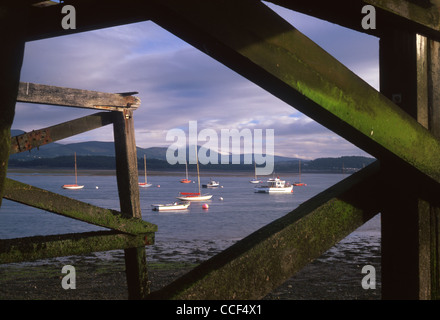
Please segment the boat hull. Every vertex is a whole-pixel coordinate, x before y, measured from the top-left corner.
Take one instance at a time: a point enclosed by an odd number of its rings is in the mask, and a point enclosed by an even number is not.
[[[147,187],[151,187],[152,185],[153,184],[145,183],[138,183],[139,187],[146,188]]]
[[[257,193],[275,193],[273,194],[280,193],[293,193],[293,186],[289,186],[291,187],[258,187],[254,189],[254,192]]]
[[[189,207],[190,203],[184,203],[178,204],[175,203],[171,204],[155,204],[151,205],[153,211],[166,211],[181,210],[185,210]]]
[[[178,199],[182,201],[202,201],[209,200],[211,199],[213,195],[209,195],[193,196],[184,195],[182,196],[175,197]]]
[[[83,185],[79,185],[76,184],[72,185],[63,185],[62,188],[72,190],[81,189],[85,186]]]

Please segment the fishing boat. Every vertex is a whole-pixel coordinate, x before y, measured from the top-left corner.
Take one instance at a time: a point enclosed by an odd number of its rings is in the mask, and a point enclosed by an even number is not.
[[[201,201],[208,200],[212,198],[212,194],[201,194],[200,189],[200,179],[199,168],[197,150],[197,146],[196,149],[196,159],[197,167],[198,187],[198,193],[182,192],[180,192],[178,197],[176,198],[183,201]]]
[[[306,184],[301,182],[301,161],[299,158],[299,182],[294,182],[293,185],[296,186],[306,186]]]
[[[74,159],[75,177],[75,184],[67,184],[62,186],[62,188],[67,189],[73,190],[77,189],[81,189],[85,186],[83,185],[78,185],[77,182],[77,166],[76,155],[76,151],[74,154]]]
[[[189,207],[190,203],[191,202],[173,202],[175,203],[165,204],[155,204],[151,205],[153,211],[164,211],[181,210],[185,210]]]
[[[180,182],[183,183],[189,183],[192,181],[188,179],[188,175],[187,162],[185,162],[186,170],[186,177],[185,179],[181,179]]]
[[[202,187],[205,188],[215,188],[219,186],[220,184],[220,183],[211,179],[210,178],[210,182],[206,184],[203,184]]]
[[[287,182],[287,184],[284,180],[280,180],[278,176],[277,178],[272,178],[267,181],[267,185],[255,187],[254,190],[257,193],[293,193],[293,185]]]
[[[147,182],[147,175],[146,160],[146,156],[144,153],[144,176],[145,182],[140,182],[138,183],[139,187],[143,187],[144,188],[149,187],[153,184]]]
[[[262,182],[262,181],[257,179],[256,168],[256,164],[254,161],[254,169],[255,175],[254,179],[250,180],[249,182],[254,184],[258,184]]]

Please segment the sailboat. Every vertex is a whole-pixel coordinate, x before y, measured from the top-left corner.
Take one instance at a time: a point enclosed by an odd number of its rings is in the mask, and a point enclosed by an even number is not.
[[[257,179],[256,168],[256,164],[254,161],[254,166],[255,178],[249,181],[250,183],[257,184],[262,182],[262,181]]]
[[[306,184],[301,182],[301,161],[299,158],[299,182],[293,183],[294,186],[306,186]]]
[[[198,186],[198,193],[180,192],[178,197],[176,198],[183,201],[202,201],[211,199],[213,195],[209,194],[204,194],[202,195],[200,191],[200,181],[199,168],[197,150],[197,146],[196,149],[196,158],[197,166]]]
[[[85,186],[83,185],[78,185],[77,182],[77,168],[76,157],[76,153],[75,151],[74,156],[75,162],[74,160],[75,166],[75,184],[67,184],[62,186],[62,188],[67,189],[75,190],[76,189],[81,189]]]
[[[138,183],[139,187],[144,187],[142,188],[149,187],[153,184],[151,184],[147,183],[147,177],[146,160],[146,156],[144,153],[144,168],[145,182],[140,182]]]
[[[189,183],[192,181],[188,179],[188,175],[187,162],[185,162],[186,170],[186,177],[185,179],[181,179],[180,182],[183,183]]]

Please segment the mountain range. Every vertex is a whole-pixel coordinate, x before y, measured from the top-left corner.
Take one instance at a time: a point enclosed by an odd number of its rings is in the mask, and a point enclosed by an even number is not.
[[[72,167],[73,155],[76,151],[78,162],[81,168],[88,169],[115,169],[115,163],[114,159],[115,153],[114,142],[87,141],[89,142],[84,142],[65,144],[53,143],[33,149],[29,152],[26,152],[10,155],[9,168],[25,167],[52,168],[68,168]],[[336,158],[319,158],[314,160],[310,160],[278,156],[274,156],[275,168],[275,172],[295,171],[299,170],[299,163],[301,160],[301,168],[302,172],[330,172],[355,171],[367,165],[375,160],[374,158],[355,156],[347,156]],[[184,170],[184,165],[173,165],[169,164],[166,158],[167,148],[163,147],[159,147],[143,148],[137,147],[138,163],[139,168],[143,168],[143,156],[145,153],[147,160],[148,168],[152,170]],[[227,165],[217,164],[210,164],[204,165],[205,170],[232,170],[253,171],[253,164],[244,164],[244,155],[240,155],[240,164],[231,164]],[[11,137],[24,133],[22,130],[11,130]],[[220,164],[220,154],[209,154],[213,158],[217,157]],[[189,156],[189,148],[186,149],[187,157]],[[232,163],[231,155],[229,163]]]

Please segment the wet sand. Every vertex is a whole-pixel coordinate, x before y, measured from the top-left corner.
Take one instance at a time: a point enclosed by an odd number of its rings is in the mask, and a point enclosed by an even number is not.
[[[27,263],[0,265],[0,299],[5,300],[124,300],[128,298],[125,274],[124,258],[108,260],[98,259],[92,255],[71,257],[67,261],[60,258],[48,260],[40,263]],[[263,299],[268,300],[376,300],[381,298],[380,289],[380,254],[376,249],[374,259],[367,259],[376,267],[376,289],[363,289],[361,283],[364,276],[361,271],[364,263],[358,259],[360,253],[355,250],[350,257],[350,252],[345,252],[343,256],[333,251],[328,252],[310,264]],[[149,278],[151,291],[158,290],[192,269],[195,265],[182,262],[168,263],[150,263],[149,268]],[[76,274],[76,289],[64,290],[61,285],[62,279],[65,275],[60,272],[65,263],[70,263],[75,266]]]

